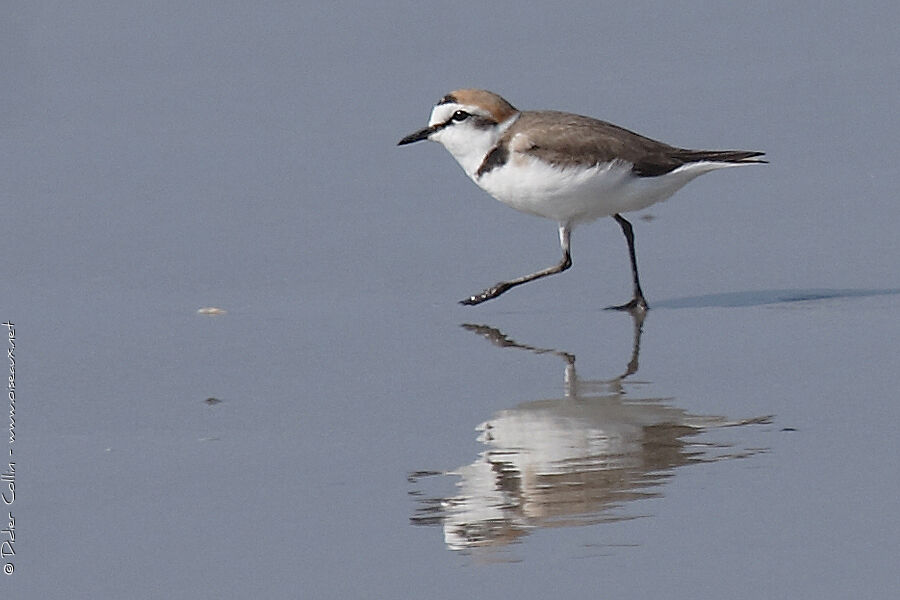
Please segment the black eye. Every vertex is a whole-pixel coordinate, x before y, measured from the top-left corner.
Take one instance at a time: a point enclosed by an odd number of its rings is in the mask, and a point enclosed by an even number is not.
[[[466,119],[472,115],[462,110],[457,110],[452,116],[452,120],[457,121],[462,121]]]

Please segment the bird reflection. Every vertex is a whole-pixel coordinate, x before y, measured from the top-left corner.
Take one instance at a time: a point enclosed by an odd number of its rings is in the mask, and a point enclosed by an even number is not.
[[[581,380],[576,373],[576,356],[569,352],[519,343],[492,326],[466,324],[462,326],[500,347],[562,358],[565,368],[563,398],[531,401],[499,412],[477,427],[479,441],[486,447],[472,463],[445,474],[458,477],[456,493],[450,497],[426,497],[420,489],[412,491],[418,505],[410,521],[417,525],[441,525],[448,548],[459,550],[484,546],[501,546],[517,540],[535,528],[586,525],[630,519],[639,516],[625,512],[623,507],[631,501],[660,495],[659,486],[674,475],[675,467],[752,455],[762,449],[737,450],[723,445],[690,440],[709,428],[769,422],[769,416],[737,421],[715,416],[696,416],[670,405],[667,398],[631,398],[628,393],[638,385],[625,380],[637,371],[644,315],[635,314],[631,357],[622,375],[606,380]],[[417,486],[438,473],[421,471],[410,475],[410,481]]]

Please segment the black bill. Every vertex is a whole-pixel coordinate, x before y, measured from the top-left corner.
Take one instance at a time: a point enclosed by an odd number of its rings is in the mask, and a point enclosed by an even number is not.
[[[398,143],[398,145],[404,145],[427,139],[433,133],[439,129],[438,125],[431,127],[427,127],[421,130],[415,132],[401,139]]]

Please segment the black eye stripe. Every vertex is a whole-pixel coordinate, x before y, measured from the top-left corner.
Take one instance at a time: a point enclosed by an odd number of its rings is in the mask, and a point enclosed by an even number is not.
[[[490,118],[474,114],[461,109],[454,112],[445,122],[441,123],[438,127],[442,129],[463,121],[469,121],[471,124],[480,129],[485,129],[496,125],[496,121]]]

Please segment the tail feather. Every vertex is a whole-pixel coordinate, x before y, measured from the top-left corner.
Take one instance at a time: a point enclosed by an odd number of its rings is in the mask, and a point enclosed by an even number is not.
[[[694,150],[683,150],[679,153],[678,158],[686,163],[706,161],[713,162],[721,162],[741,164],[758,163],[768,163],[768,161],[757,157],[764,156],[765,152],[753,151],[744,151],[730,150],[716,151]]]

